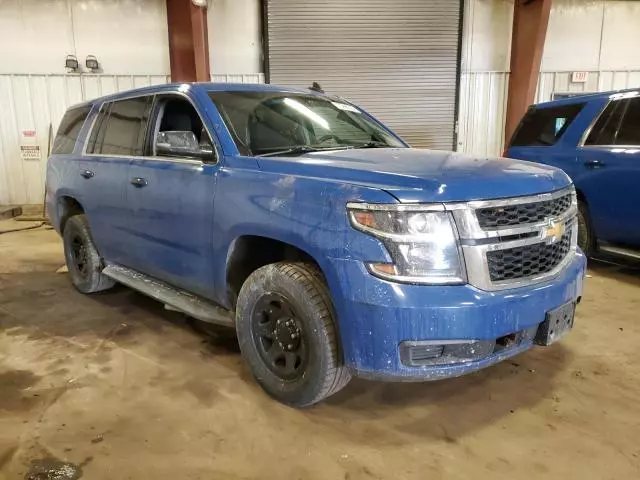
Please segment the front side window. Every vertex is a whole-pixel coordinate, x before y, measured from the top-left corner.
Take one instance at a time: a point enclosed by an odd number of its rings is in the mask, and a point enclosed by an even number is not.
[[[91,105],[69,109],[64,115],[59,126],[54,142],[52,150],[52,154],[69,154],[73,152],[75,144],[82,126],[88,115],[91,109]]]
[[[145,137],[152,100],[151,96],[147,96],[115,101],[102,107],[100,115],[96,121],[95,137],[93,131],[89,141],[89,148],[92,153],[107,155],[139,156],[143,155]]]
[[[160,96],[157,103],[158,113],[153,138],[153,154],[158,157],[187,158],[197,159],[211,163],[216,161],[213,143],[195,107],[185,97],[169,96]]]
[[[546,108],[530,108],[523,118],[511,141],[511,146],[550,146],[555,144],[562,136],[585,105],[584,103],[575,104]]]
[[[224,92],[210,92],[209,95],[218,109],[240,153],[244,155],[270,155],[334,149],[389,147],[405,147],[402,142],[376,122],[370,119],[358,109],[342,101],[321,96],[282,92],[226,91]]]

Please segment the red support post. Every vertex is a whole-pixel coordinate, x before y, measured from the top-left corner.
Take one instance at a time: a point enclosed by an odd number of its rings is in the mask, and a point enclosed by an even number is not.
[[[505,142],[508,142],[510,138],[529,105],[533,103],[537,85],[552,0],[516,0],[514,6],[512,42],[510,65],[510,71],[505,130]]]
[[[199,7],[193,4],[191,0],[166,0],[171,80],[175,82],[188,81],[210,81],[207,24],[207,12],[206,7]]]

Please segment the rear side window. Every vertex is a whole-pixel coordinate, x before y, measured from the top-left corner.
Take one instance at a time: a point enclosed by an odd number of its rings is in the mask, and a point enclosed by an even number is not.
[[[616,137],[615,144],[623,146],[636,146],[640,145],[640,97],[636,97],[629,100],[629,101]]]
[[[88,115],[91,109],[90,105],[86,106],[69,109],[63,117],[57,131],[52,150],[52,154],[68,154],[72,153],[80,131],[82,126]]]
[[[143,156],[144,142],[151,108],[152,98],[147,96],[111,102],[103,106],[99,115],[89,141],[89,152],[98,154],[109,155]]]
[[[630,99],[618,100],[610,102],[594,126],[591,132],[585,142],[585,145],[599,146],[611,146],[615,145],[626,146],[636,146],[640,145],[640,97]]]
[[[548,108],[532,108],[526,113],[512,139],[511,146],[550,146],[555,144],[559,140],[570,125],[586,104],[580,103]]]
[[[627,100],[611,101],[597,120],[591,132],[585,142],[585,145],[613,145],[615,140],[622,116],[626,108]]]

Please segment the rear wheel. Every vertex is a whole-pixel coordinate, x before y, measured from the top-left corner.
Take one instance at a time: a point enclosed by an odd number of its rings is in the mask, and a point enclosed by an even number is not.
[[[591,256],[595,251],[596,247],[596,239],[593,231],[591,227],[590,219],[587,204],[579,200],[578,207],[578,245],[587,256]]]
[[[64,250],[66,262],[70,277],[75,288],[83,293],[92,293],[108,289],[114,286],[115,281],[102,274],[102,261],[93,241],[86,216],[82,214],[71,217],[65,224],[63,235]]]
[[[350,379],[349,371],[344,365],[339,346],[332,305],[328,289],[320,272],[312,265],[301,263],[283,263],[266,265],[252,273],[242,286],[238,299],[236,313],[236,327],[241,350],[259,384],[270,395],[283,403],[298,407],[307,406],[318,402],[343,388]]]

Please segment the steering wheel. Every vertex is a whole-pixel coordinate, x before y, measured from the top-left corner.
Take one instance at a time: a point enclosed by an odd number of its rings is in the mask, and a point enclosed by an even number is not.
[[[333,139],[340,143],[344,141],[341,138],[334,134],[328,134],[319,138],[318,141],[319,143],[323,143],[328,140],[331,139]]]

